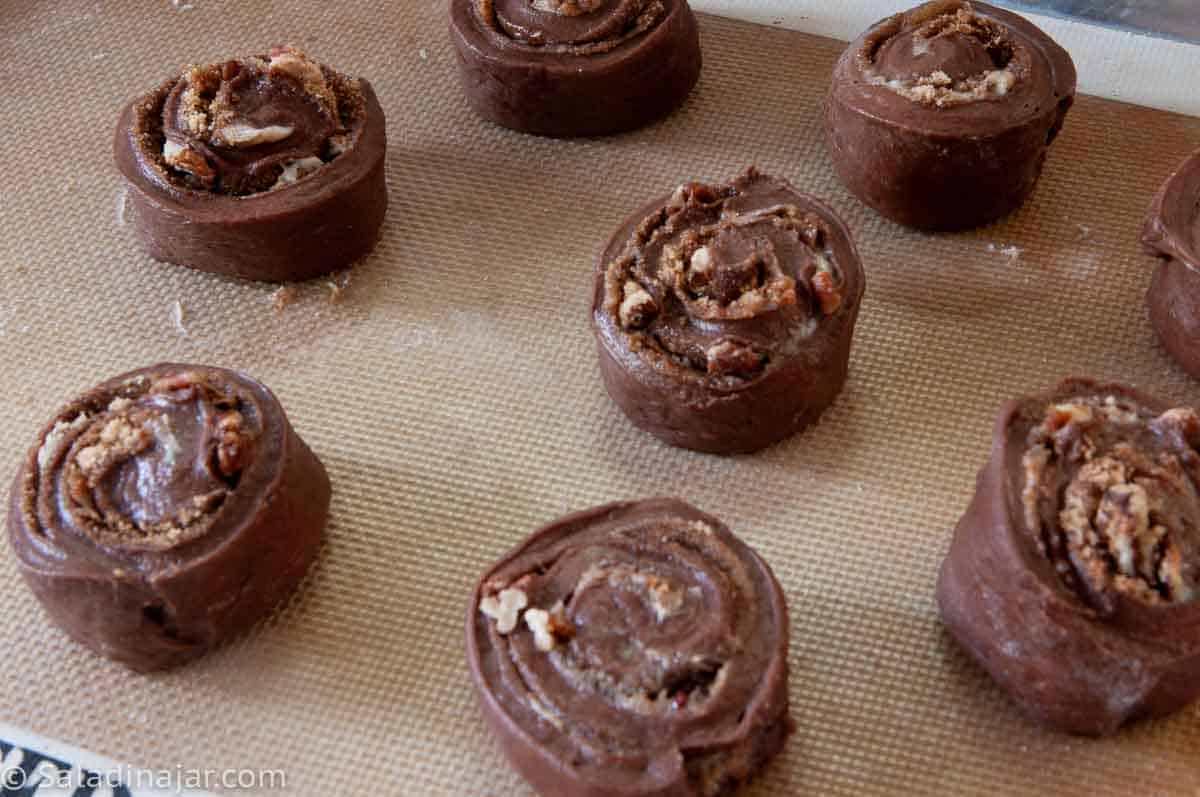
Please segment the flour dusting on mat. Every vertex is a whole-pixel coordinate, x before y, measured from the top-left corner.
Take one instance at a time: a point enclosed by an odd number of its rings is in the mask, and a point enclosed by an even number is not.
[[[172,306],[172,317],[173,323],[176,329],[181,336],[187,337],[189,333],[185,325],[185,311],[181,300],[176,299]]]
[[[1014,245],[1000,245],[993,243],[987,243],[986,250],[990,253],[996,253],[1004,256],[1011,262],[1016,261],[1020,256],[1024,250]]]
[[[122,187],[119,192],[116,210],[116,217],[118,226],[125,226],[127,218],[127,204],[128,192],[127,188]]]
[[[273,309],[276,313],[281,313],[295,301],[297,297],[297,289],[292,285],[283,285],[271,293],[269,298],[271,302]]]

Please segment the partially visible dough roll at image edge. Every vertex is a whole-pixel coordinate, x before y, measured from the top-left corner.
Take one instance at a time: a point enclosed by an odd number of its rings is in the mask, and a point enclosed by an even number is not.
[[[1142,242],[1147,251],[1158,258],[1147,296],[1150,321],[1165,349],[1192,377],[1200,379],[1200,150],[1185,160],[1166,180],[1152,201],[1143,225]]]
[[[1052,728],[1078,734],[1112,734],[1129,721],[1175,713],[1200,695],[1200,446],[1200,419],[1192,408],[1174,407],[1124,386],[1071,378],[1049,392],[1009,401],[996,420],[991,456],[979,475],[975,495],[956,529],[938,580],[937,599],[944,622],[967,653],[980,663],[1025,714]]]
[[[686,0],[450,0],[450,33],[458,61],[462,88],[470,106],[479,116],[501,126],[528,133],[559,137],[607,135],[640,127],[666,115],[682,104],[699,78],[702,60],[697,22]]]

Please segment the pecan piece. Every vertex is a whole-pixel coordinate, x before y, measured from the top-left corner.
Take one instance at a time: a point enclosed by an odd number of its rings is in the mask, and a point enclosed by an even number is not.
[[[593,12],[603,4],[603,0],[533,0],[533,7],[539,10],[566,16],[577,16]]]
[[[496,620],[498,633],[506,635],[515,629],[521,612],[528,604],[528,596],[523,590],[513,587],[500,590],[497,594],[485,596],[480,600],[479,607],[480,611],[487,616]]]
[[[242,433],[243,416],[237,410],[231,410],[220,415],[217,422],[218,437],[217,454],[218,466],[222,475],[228,478],[241,471],[247,464],[249,457],[249,445]]]
[[[164,144],[162,153],[164,161],[171,167],[188,174],[198,183],[206,188],[211,188],[216,181],[216,172],[203,155],[190,147],[167,140]]]
[[[621,325],[628,329],[638,329],[644,327],[659,310],[658,305],[650,294],[637,282],[633,280],[626,280],[623,289],[624,297],[619,307],[618,316]]]
[[[534,635],[535,645],[540,651],[547,652],[553,650],[559,643],[568,641],[575,635],[575,628],[572,622],[566,617],[563,603],[559,601],[549,611],[535,608],[527,609],[524,614],[524,619],[527,626]]]
[[[707,349],[706,354],[707,362],[706,369],[709,376],[751,376],[762,368],[765,358],[749,347],[727,340],[722,340]]]
[[[199,377],[195,373],[185,371],[161,377],[154,382],[150,388],[150,392],[155,393],[169,393],[187,389],[192,387],[199,381]]]
[[[817,272],[812,279],[812,287],[823,314],[828,315],[835,313],[842,303],[842,297],[839,286],[835,282],[832,272],[822,270]]]

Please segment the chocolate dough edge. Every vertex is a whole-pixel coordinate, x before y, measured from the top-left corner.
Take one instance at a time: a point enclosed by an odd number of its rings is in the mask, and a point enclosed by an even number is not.
[[[470,0],[450,0],[449,29],[458,62],[461,86],[472,110],[483,119],[512,130],[551,137],[603,136],[639,128],[666,116],[684,102],[699,78],[702,62],[697,20],[686,0],[667,0],[675,4],[660,24],[630,44],[599,56],[562,55],[541,53],[532,58],[527,47],[498,48],[477,25]]]
[[[1194,234],[1200,198],[1200,150],[1187,158],[1164,183],[1152,201],[1143,226],[1141,240],[1147,252],[1159,258],[1146,298],[1151,323],[1164,348],[1192,377],[1200,379],[1200,257]]]
[[[1075,95],[1076,71],[1068,53],[1031,22],[1017,14],[974,1],[970,4],[1029,38],[1062,73],[1057,101],[1025,123],[1000,129],[989,135],[941,135],[922,130],[918,117],[928,110],[916,107],[910,118],[884,119],[858,108],[846,97],[848,63],[871,31],[887,20],[881,20],[848,46],[835,66],[830,90],[825,102],[825,141],[838,179],[855,197],[888,219],[902,225],[933,231],[951,231],[975,228],[1004,217],[1021,206],[1034,191],[1050,146],[1062,127]]]
[[[639,222],[668,203],[669,193],[634,212],[610,238],[598,259],[594,274],[591,326],[596,340],[599,366],[607,394],[635,426],[671,446],[720,455],[751,454],[787,439],[814,425],[842,391],[848,375],[850,353],[866,280],[852,237],[844,222],[829,206],[814,197],[796,191],[798,197],[826,221],[839,237],[838,249],[850,255],[837,263],[847,274],[847,284],[857,285],[857,291],[846,297],[848,313],[831,345],[815,368],[797,358],[741,390],[724,392],[679,383],[664,377],[629,350],[615,351],[596,321],[604,303],[604,274],[607,264],[619,254]]]
[[[789,641],[789,624],[786,598],[773,572],[756,551],[731,532],[720,520],[697,509],[681,499],[661,497],[632,501],[615,502],[568,514],[543,526],[517,545],[486,570],[475,583],[467,610],[465,635],[470,676],[485,720],[512,765],[542,797],[699,797],[686,781],[654,792],[614,788],[602,783],[582,781],[569,763],[550,755],[510,717],[487,686],[476,636],[483,586],[493,574],[522,553],[545,539],[570,534],[572,529],[585,528],[593,522],[612,515],[665,509],[706,522],[720,529],[748,551],[754,564],[766,573],[772,590],[772,610],[781,616],[782,666],[771,668],[761,693],[768,695],[756,704],[756,712],[767,716],[752,717],[746,728],[759,724],[755,734],[744,739],[746,776],[726,783],[713,797],[725,797],[734,793],[780,752],[795,727],[789,708],[787,652]]]
[[[1175,613],[1164,616],[1181,618],[1180,628],[1147,627],[1145,640],[1122,634],[1096,622],[1090,610],[1062,587],[1051,567],[1035,548],[1022,521],[1014,517],[1021,497],[1009,495],[1006,462],[1010,424],[1021,406],[1031,401],[1050,401],[1079,391],[1124,396],[1159,413],[1169,406],[1120,384],[1102,384],[1086,378],[1070,378],[1048,393],[1008,401],[997,418],[989,460],[978,474],[975,495],[954,531],[952,543],[938,574],[936,594],[941,620],[962,648],[991,676],[1025,716],[1052,729],[1083,736],[1112,735],[1129,721],[1171,714],[1200,695],[1200,623],[1193,617],[1198,607],[1182,606],[1194,619]],[[1174,656],[1161,646],[1161,637],[1180,632],[1191,634],[1190,655]]]
[[[28,473],[38,471],[37,452],[54,420],[43,427],[17,473],[10,494],[7,532],[21,574],[52,622],[81,644],[142,674],[176,667],[200,656],[222,642],[250,629],[297,588],[321,548],[331,495],[331,485],[323,464],[293,429],[281,405],[267,387],[244,374],[215,367],[172,363],[162,363],[115,376],[75,398],[61,409],[79,406],[93,396],[110,395],[117,386],[134,377],[186,370],[219,374],[257,397],[263,412],[263,437],[271,443],[272,467],[263,483],[252,486],[258,490],[253,514],[229,518],[223,544],[189,559],[186,548],[202,546],[212,531],[197,540],[147,557],[163,570],[146,579],[133,561],[122,578],[68,555],[49,569],[35,562],[63,555],[32,528],[21,509]],[[182,612],[172,612],[172,597],[176,605],[190,599],[198,601],[189,613],[203,615],[208,619],[178,624]],[[169,623],[153,620],[145,614],[147,606],[164,606]],[[228,594],[219,588],[223,582],[238,585]]]
[[[208,272],[273,283],[307,280],[336,271],[369,254],[379,239],[388,201],[385,171],[386,117],[368,80],[358,78],[365,104],[365,118],[356,145],[292,186],[241,198],[181,188],[168,190],[146,176],[138,156],[139,143],[133,131],[136,108],[163,89],[133,100],[123,108],[115,131],[114,156],[126,186],[128,212],[142,247],[154,259]]]

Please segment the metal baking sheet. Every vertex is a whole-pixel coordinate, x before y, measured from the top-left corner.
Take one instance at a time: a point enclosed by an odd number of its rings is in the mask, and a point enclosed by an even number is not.
[[[1200,44],[1200,13],[1194,0],[1001,0],[1000,4],[1020,10],[1054,14],[1117,28],[1158,35]]]

